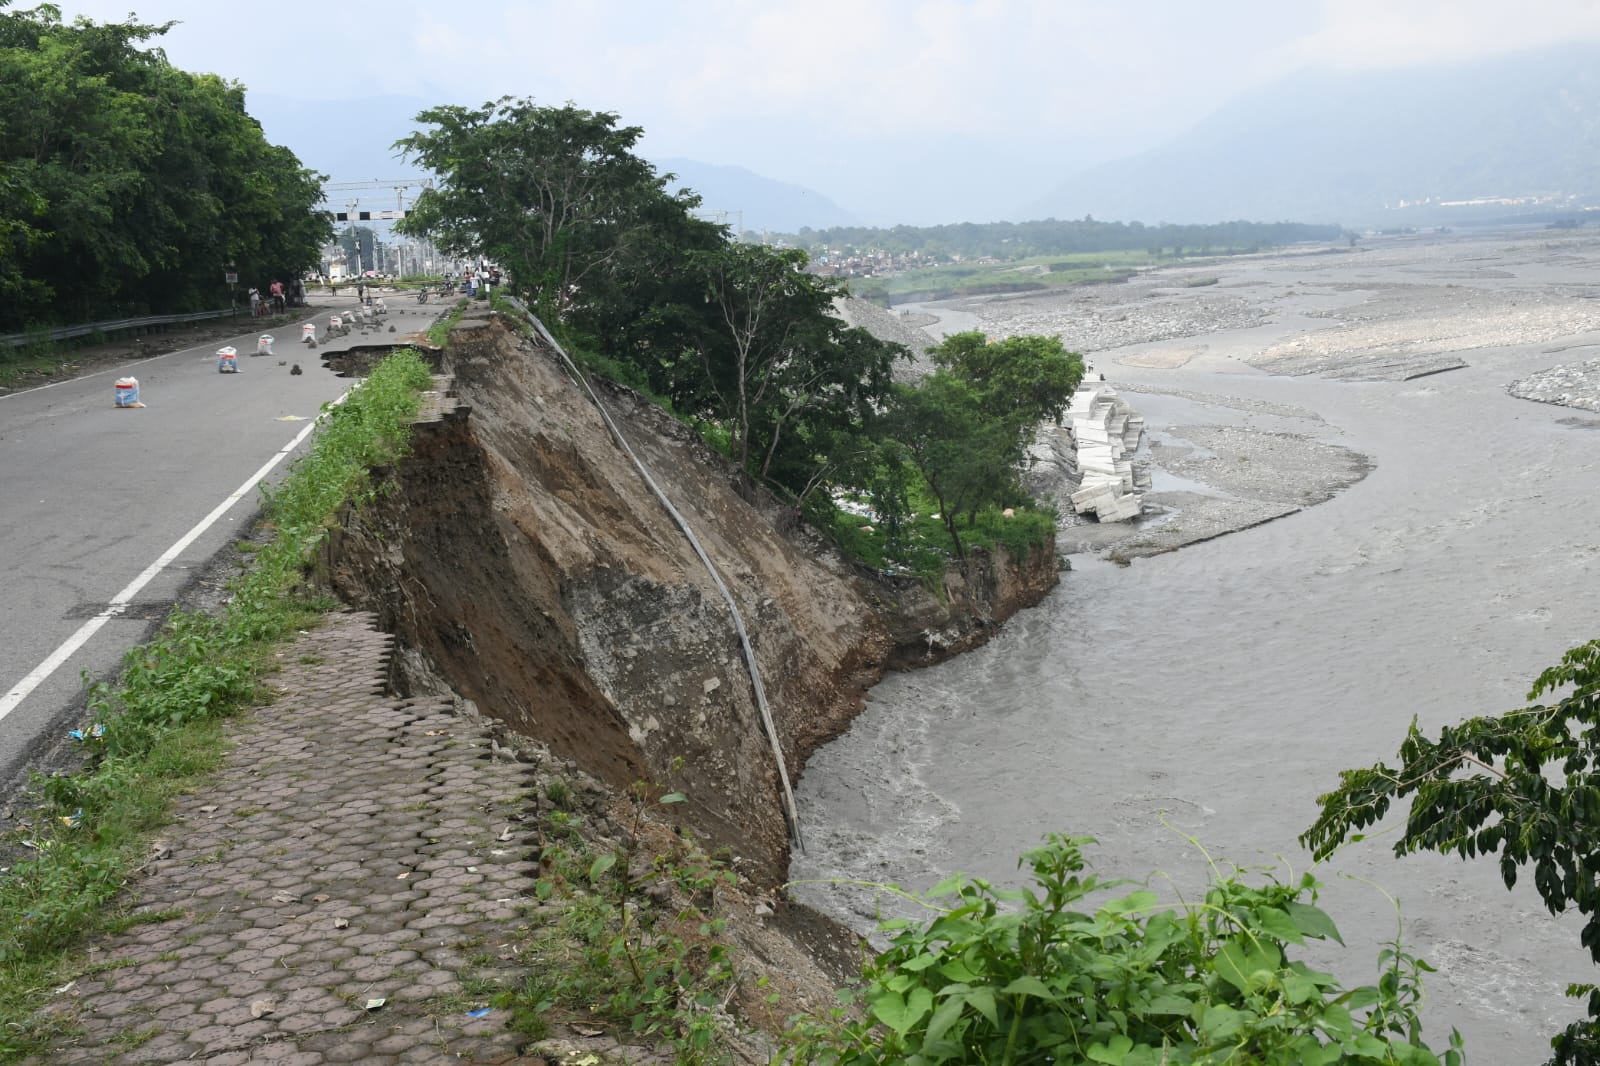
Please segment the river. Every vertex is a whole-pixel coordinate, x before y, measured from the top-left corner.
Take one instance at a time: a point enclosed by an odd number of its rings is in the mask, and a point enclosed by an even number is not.
[[[1261,526],[1122,566],[1083,552],[1044,604],[1013,619],[990,645],[935,668],[887,677],[849,732],[813,757],[798,788],[809,848],[792,869],[796,880],[857,879],[924,887],[953,870],[1014,882],[1017,855],[1051,831],[1098,837],[1088,856],[1098,871],[1193,896],[1206,879],[1206,853],[1241,865],[1303,871],[1311,860],[1297,842],[1340,769],[1393,759],[1413,715],[1425,729],[1524,704],[1531,680],[1568,648],[1600,634],[1600,420],[1578,411],[1511,398],[1510,381],[1595,350],[1563,355],[1552,348],[1600,339],[1591,290],[1600,279],[1600,242],[1547,243],[1526,236],[1402,242],[1335,259],[1264,258],[1206,267],[1219,284],[1081,301],[992,302],[976,311],[990,333],[1054,323],[1075,347],[1074,315],[1124,344],[1092,352],[1092,360],[1148,418],[1152,437],[1198,422],[1304,435],[1364,454],[1372,472],[1331,499]],[[1494,862],[1392,855],[1393,832],[1349,846],[1318,870],[1349,949],[1315,957],[1352,985],[1376,979],[1377,949],[1404,920],[1404,944],[1440,969],[1428,977],[1427,1038],[1438,1049],[1456,1026],[1474,1063],[1540,1063],[1552,1033],[1583,1012],[1561,994],[1568,982],[1597,980],[1571,916],[1550,917],[1528,884],[1506,892]],[[1408,381],[1335,380],[1330,374],[1386,351],[1432,349],[1464,357],[1466,368]],[[1335,370],[1291,378],[1250,363],[1298,337],[1333,354]],[[799,895],[867,928],[875,906],[871,895],[804,886]],[[1522,313],[1526,343],[1505,343],[1499,330]],[[1230,316],[1241,301],[1256,313],[1247,325]],[[1147,357],[1183,344],[1182,360]]]

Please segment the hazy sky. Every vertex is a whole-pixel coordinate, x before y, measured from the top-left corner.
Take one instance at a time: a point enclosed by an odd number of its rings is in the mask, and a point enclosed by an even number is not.
[[[925,222],[1001,217],[1086,165],[1153,146],[1197,121],[1238,93],[1308,65],[1354,68],[1449,61],[1562,42],[1600,39],[1600,1],[1588,0],[939,0],[521,0],[334,4],[287,0],[257,5],[216,4],[214,0],[64,0],[63,13],[105,20],[178,21],[162,44],[175,65],[236,78],[256,94],[336,102],[387,93],[471,105],[507,94],[610,111],[645,129],[644,154],[741,165],[765,176],[808,186],[872,220]],[[395,169],[384,144],[375,142],[369,178]],[[330,117],[360,139],[360,118],[330,108]]]

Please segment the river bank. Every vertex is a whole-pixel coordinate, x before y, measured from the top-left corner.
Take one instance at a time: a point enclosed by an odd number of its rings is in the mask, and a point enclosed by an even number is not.
[[[1600,442],[1573,386],[1566,407],[1516,398],[1511,386],[1583,361],[1596,337],[1600,241],[1544,232],[1389,242],[1340,256],[1260,258],[1224,267],[1217,286],[1185,288],[1182,269],[1057,301],[1031,297],[968,302],[954,309],[994,335],[1051,330],[1079,349],[1148,419],[1158,513],[1131,529],[1063,527],[1074,571],[1040,608],[1015,619],[998,641],[952,664],[884,681],[848,735],[815,755],[799,788],[803,816],[814,829],[796,878],[882,880],[925,886],[957,868],[1005,882],[1020,852],[1051,830],[1099,836],[1092,858],[1107,875],[1169,874],[1151,887],[1193,895],[1207,865],[1186,834],[1231,861],[1303,869],[1310,863],[1295,841],[1341,769],[1392,757],[1413,714],[1425,728],[1520,705],[1533,675],[1600,629],[1600,608],[1571,592],[1600,577],[1589,495],[1573,487],[1596,483]],[[1461,1027],[1474,1061],[1537,1062],[1549,1033],[1579,1012],[1561,994],[1566,982],[1594,979],[1571,922],[1547,917],[1532,890],[1507,893],[1492,866],[1422,856],[1395,862],[1381,833],[1329,863],[1327,904],[1353,948],[1329,966],[1366,980],[1379,944],[1395,934],[1396,908],[1352,877],[1376,882],[1401,899],[1408,945],[1441,969],[1428,983],[1430,1033]],[[1140,539],[1249,525],[1252,515],[1280,520],[1119,567],[1107,560]],[[865,927],[872,898],[811,889],[800,894]],[[1406,381],[1384,369],[1429,361],[1464,367]]]

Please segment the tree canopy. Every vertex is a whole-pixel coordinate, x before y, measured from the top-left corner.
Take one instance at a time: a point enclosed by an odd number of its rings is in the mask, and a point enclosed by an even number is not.
[[[841,284],[808,272],[805,252],[732,241],[725,227],[694,217],[700,199],[690,191],[668,194],[668,177],[633,153],[643,131],[613,114],[505,98],[474,108],[445,105],[418,114],[423,129],[395,145],[437,175],[402,226],[405,232],[427,236],[450,253],[490,258],[579,355],[612,377],[649,391],[725,451],[741,470],[784,493],[821,525],[828,526],[838,495],[869,495],[886,534],[897,539],[931,493],[957,557],[965,557],[959,518],[972,530],[981,509],[1026,501],[1018,480],[1035,427],[1044,418],[1059,418],[1083,374],[1083,361],[1053,338],[1017,337],[992,343],[980,333],[961,334],[932,350],[938,368],[922,385],[893,388],[889,370],[905,349],[845,324],[834,312]],[[1016,528],[1049,529],[1043,518]]]
[[[259,125],[246,111],[243,87],[210,74],[189,74],[172,66],[152,44],[171,24],[62,22],[59,9],[46,5],[30,11],[0,14],[0,244],[0,331],[131,314],[179,312],[227,305],[226,270],[237,270],[243,282],[287,279],[313,265],[330,231],[326,216],[313,211],[321,196],[319,177],[301,166],[290,150],[267,143]]]
[[[698,200],[665,192],[666,178],[632,151],[643,131],[638,127],[620,126],[618,115],[566,106],[550,107],[507,97],[477,108],[442,106],[423,111],[416,120],[432,127],[395,142],[405,155],[438,174],[438,184],[420,197],[413,212],[397,227],[403,232],[429,235],[442,249],[460,255],[485,256],[499,264],[517,289],[550,312],[565,316],[573,306],[595,306],[618,279],[628,275],[629,260],[662,235],[661,230],[683,222]],[[724,236],[722,229],[705,223],[690,244],[706,246]]]
[[[691,193],[668,194],[666,176],[632,151],[643,131],[623,124],[614,114],[505,98],[476,108],[449,106],[422,111],[417,120],[430,127],[396,143],[438,178],[403,224],[405,232],[427,235],[448,252],[489,257],[505,271],[511,286],[585,348],[595,349],[690,420],[716,425],[740,469],[801,496],[821,483],[816,476],[841,431],[864,424],[888,389],[890,363],[901,350],[847,326],[832,313],[838,286],[804,271],[805,254],[731,242],[726,228],[694,217],[700,200]]]
[[[882,427],[891,446],[887,461],[893,462],[894,447],[919,472],[939,506],[940,516],[958,557],[964,554],[956,519],[964,514],[970,527],[979,508],[1022,498],[1019,480],[1036,427],[1042,420],[1060,420],[1085,371],[1081,355],[1066,351],[1058,337],[1020,336],[993,341],[977,330],[952,335],[929,351],[937,369],[919,384],[897,388]],[[900,515],[887,515],[887,521],[898,522]]]

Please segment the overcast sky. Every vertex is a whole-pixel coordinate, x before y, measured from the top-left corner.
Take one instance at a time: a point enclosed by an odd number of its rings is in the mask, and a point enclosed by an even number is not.
[[[744,166],[764,176],[807,186],[874,221],[934,222],[1000,217],[1087,165],[1157,145],[1241,92],[1306,66],[1361,68],[1460,60],[1561,42],[1600,40],[1598,0],[888,0],[468,0],[342,4],[287,0],[257,5],[218,4],[213,0],[64,0],[63,14],[105,20],[178,21],[162,44],[175,65],[239,80],[256,95],[338,101],[389,93],[471,105],[507,94],[613,112],[646,130],[643,154]],[[385,144],[373,144],[374,163],[366,178],[393,170]],[[328,114],[359,139],[360,115]]]

